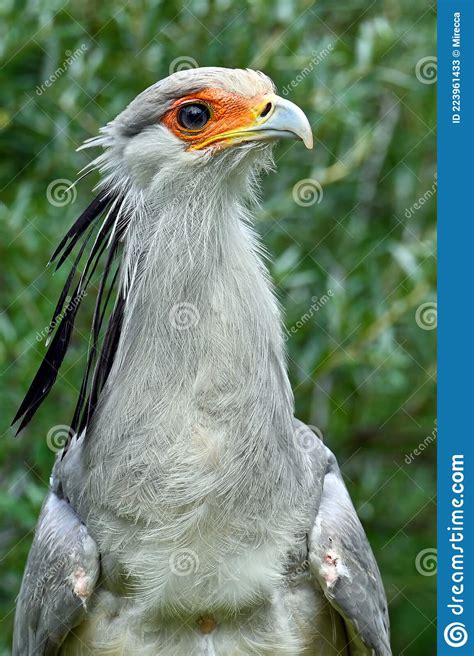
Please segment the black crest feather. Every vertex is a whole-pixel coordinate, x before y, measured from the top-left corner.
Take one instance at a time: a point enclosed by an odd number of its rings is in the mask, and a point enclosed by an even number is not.
[[[71,262],[71,268],[54,310],[51,322],[47,330],[47,350],[42,362],[12,422],[20,421],[17,434],[28,424],[53,387],[71,341],[78,310],[98,270],[99,281],[91,330],[91,336],[83,378],[71,426],[72,432],[78,432],[84,429],[90,420],[111,368],[121,331],[125,300],[122,294],[116,294],[120,264],[118,258],[122,239],[129,221],[123,213],[124,198],[101,192],[86,209],[68,231],[52,255],[50,263],[56,263],[55,271],[67,262]],[[81,261],[86,251],[87,258],[81,269]],[[114,294],[116,298],[114,306],[110,309]]]

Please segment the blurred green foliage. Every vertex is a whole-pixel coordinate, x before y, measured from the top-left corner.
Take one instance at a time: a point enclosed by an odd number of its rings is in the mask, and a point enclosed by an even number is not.
[[[116,115],[142,89],[166,75],[176,58],[192,58],[201,65],[260,68],[269,74],[283,92],[306,111],[314,128],[317,149],[306,152],[300,144],[284,143],[277,150],[278,172],[264,180],[263,202],[256,225],[273,257],[272,269],[286,318],[290,369],[299,418],[319,427],[327,444],[336,452],[350,490],[378,558],[390,602],[394,655],[434,655],[435,577],[419,574],[421,551],[435,547],[435,332],[420,328],[419,307],[435,299],[435,86],[416,76],[417,62],[435,54],[435,14],[431,7],[404,0],[338,3],[300,0],[193,0],[186,5],[168,1],[122,3],[48,0],[4,1],[1,5],[2,104],[0,114],[2,201],[0,208],[2,312],[0,316],[1,390],[1,563],[0,654],[8,654],[14,602],[54,456],[44,440],[50,427],[69,421],[85,355],[88,319],[82,317],[72,352],[49,399],[29,428],[16,441],[8,426],[45,350],[40,334],[46,327],[65,274],[52,275],[44,266],[55,244],[91,197],[91,177],[79,184],[76,201],[58,209],[45,196],[49,184],[60,177],[72,180],[92,155],[74,149]],[[294,185],[307,177],[322,185],[317,202],[303,207],[294,201]],[[81,53],[70,66],[66,60],[79,48]],[[409,456],[423,443],[419,455]]]

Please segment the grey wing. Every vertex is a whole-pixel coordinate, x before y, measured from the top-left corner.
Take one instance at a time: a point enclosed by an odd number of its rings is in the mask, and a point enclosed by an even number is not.
[[[86,614],[86,603],[93,591],[99,575],[99,556],[96,545],[78,516],[67,501],[51,491],[44,502],[26,567],[20,592],[17,601],[13,645],[13,656],[48,656],[57,654],[62,643],[71,629],[80,624]]]
[[[326,448],[328,458],[323,481],[319,507],[309,539],[309,555],[310,569],[318,581],[327,599],[344,619],[348,636],[350,656],[391,656],[389,622],[386,597],[377,563],[343,480],[334,455]]]

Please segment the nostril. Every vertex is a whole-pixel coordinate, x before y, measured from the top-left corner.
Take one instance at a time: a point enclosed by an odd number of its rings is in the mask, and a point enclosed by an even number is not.
[[[270,102],[268,102],[263,109],[260,115],[262,118],[268,115],[272,108],[272,103]]]

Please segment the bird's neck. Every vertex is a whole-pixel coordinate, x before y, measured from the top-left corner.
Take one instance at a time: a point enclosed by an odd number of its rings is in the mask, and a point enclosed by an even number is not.
[[[188,179],[162,176],[148,191],[142,211],[129,234],[126,249],[131,285],[125,314],[123,339],[117,354],[118,368],[136,375],[136,389],[154,389],[155,405],[162,396],[178,395],[210,412],[214,406],[227,413],[259,411],[261,420],[266,412],[275,412],[276,401],[286,414],[292,413],[292,397],[286,374],[279,310],[241,197],[242,180],[235,178],[217,187],[208,183],[206,173],[199,172]]]
[[[164,184],[154,188],[127,237],[125,260],[132,272],[121,338],[112,369],[98,409],[89,445],[91,463],[107,463],[109,484],[115,489],[127,489],[126,499],[121,497],[122,511],[136,518],[144,515],[143,496],[153,500],[149,517],[157,517],[156,505],[182,506],[216,494],[228,500],[225,507],[229,513],[249,503],[248,513],[283,515],[282,508],[303,506],[294,472],[300,471],[302,454],[294,448],[293,399],[286,372],[278,308],[237,190],[239,185],[208,189],[204,179],[193,185],[183,180],[174,189]]]

